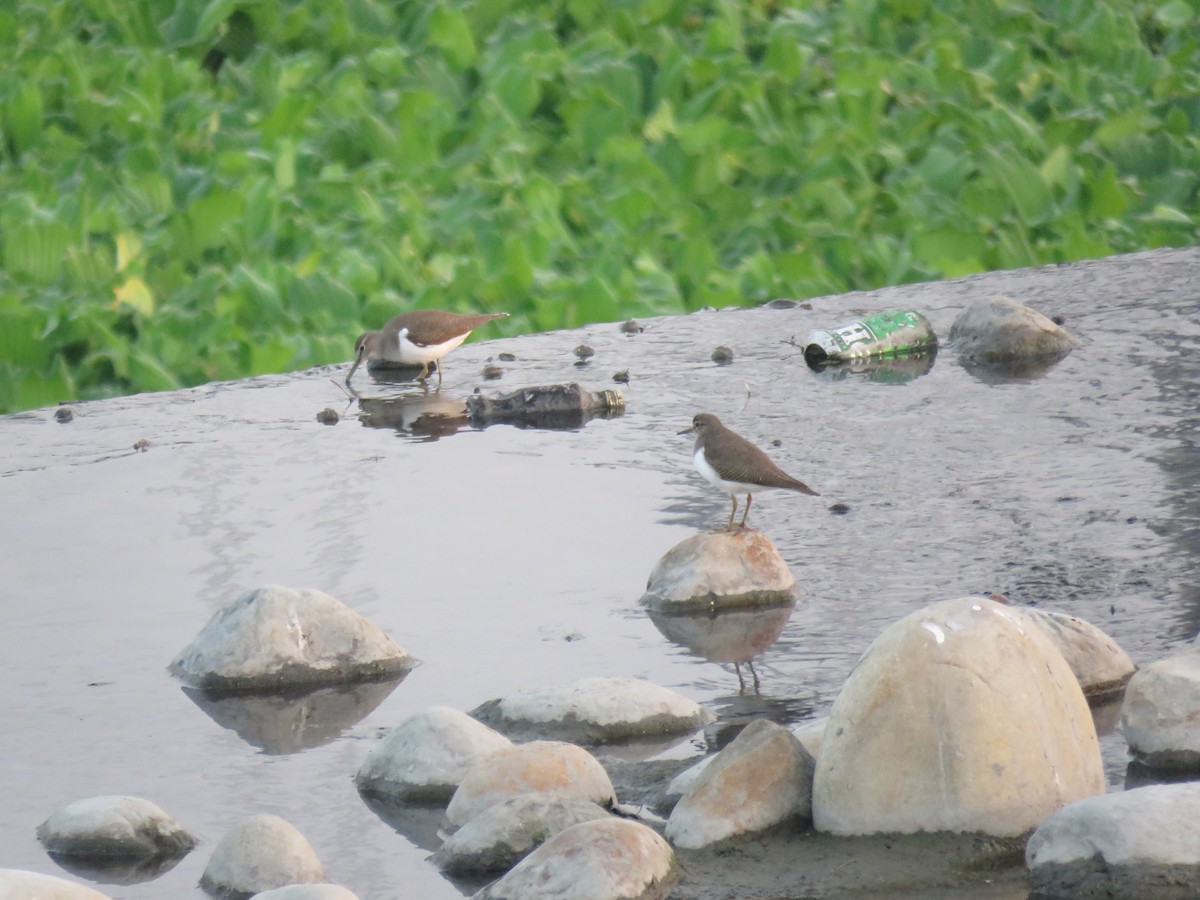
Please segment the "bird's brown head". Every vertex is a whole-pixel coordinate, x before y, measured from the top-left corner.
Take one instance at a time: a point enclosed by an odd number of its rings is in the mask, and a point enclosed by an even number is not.
[[[695,433],[698,437],[704,434],[705,431],[715,426],[720,427],[719,419],[715,415],[708,413],[701,413],[694,416],[691,427],[678,433],[685,434]]]
[[[348,385],[356,370],[363,361],[379,354],[382,341],[382,334],[378,331],[369,331],[361,334],[356,342],[354,362],[345,380]]]

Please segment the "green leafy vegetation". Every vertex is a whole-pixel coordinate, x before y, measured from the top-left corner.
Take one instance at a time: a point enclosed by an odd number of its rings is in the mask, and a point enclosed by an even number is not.
[[[319,0],[55,0],[0,6],[0,330],[0,411],[279,371],[349,359],[355,334],[409,307],[510,311],[510,333],[819,294],[1198,242],[1200,235],[1200,0],[1129,2],[1118,0],[631,0],[558,2]]]

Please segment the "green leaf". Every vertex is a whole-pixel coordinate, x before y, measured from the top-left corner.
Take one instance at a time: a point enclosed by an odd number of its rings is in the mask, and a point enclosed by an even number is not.
[[[19,85],[9,98],[4,107],[4,123],[8,138],[18,158],[35,146],[41,135],[44,110],[43,98],[38,82],[32,79],[28,79]]]
[[[466,68],[474,62],[477,52],[474,39],[466,18],[460,11],[450,8],[443,2],[435,6],[431,12],[428,26],[430,43],[443,51],[448,62],[455,68],[461,70]]]

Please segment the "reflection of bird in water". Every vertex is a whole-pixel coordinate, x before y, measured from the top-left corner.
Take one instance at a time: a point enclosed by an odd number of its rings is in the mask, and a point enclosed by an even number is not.
[[[746,682],[741,670],[742,665],[747,665],[756,694],[761,685],[752,660],[766,651],[780,637],[790,618],[795,601],[784,605],[758,609],[737,609],[724,612],[708,611],[685,614],[672,614],[650,608],[648,614],[655,627],[669,640],[701,658],[719,664],[733,663],[742,692],[746,691]]]
[[[468,412],[464,401],[445,398],[438,394],[421,394],[389,398],[363,398],[358,401],[363,414],[360,418],[364,426],[375,428],[390,428],[402,433],[433,440],[451,435],[468,426]]]
[[[422,366],[418,381],[424,382],[427,377],[430,363],[438,362],[438,388],[442,380],[441,358],[464,342],[474,329],[496,318],[508,317],[506,313],[464,315],[438,310],[414,310],[396,316],[387,322],[381,330],[362,333],[356,343],[354,362],[346,378],[347,385],[358,367],[364,360],[380,360],[412,366]]]
[[[760,687],[760,683],[759,678],[753,666],[752,660],[748,660],[744,662],[753,677],[754,692],[758,694]],[[735,662],[735,670],[739,683],[739,690],[744,693],[746,688],[740,667],[741,663]]]
[[[693,455],[695,469],[709,482],[731,496],[732,508],[727,530],[732,530],[738,504],[737,495],[746,493],[746,505],[740,527],[745,527],[753,493],[766,488],[779,488],[792,490],[814,496],[820,496],[817,492],[781,470],[761,449],[723,425],[715,415],[703,412],[694,417],[692,426],[679,434],[696,433]]]

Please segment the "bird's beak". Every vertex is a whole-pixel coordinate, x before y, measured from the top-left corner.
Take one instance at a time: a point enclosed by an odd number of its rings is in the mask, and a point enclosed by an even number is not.
[[[365,352],[365,346],[356,353],[355,360],[345,380],[345,384],[349,385],[352,377],[364,358]]]
[[[694,433],[695,429],[694,425],[677,433],[678,435],[682,435]]]

